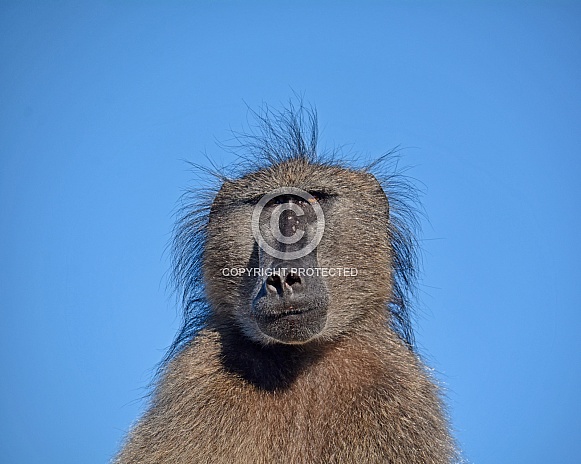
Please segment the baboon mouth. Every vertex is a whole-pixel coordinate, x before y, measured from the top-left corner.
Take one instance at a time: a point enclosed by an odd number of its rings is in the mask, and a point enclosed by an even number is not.
[[[261,321],[268,322],[277,320],[283,318],[295,316],[300,316],[312,311],[317,310],[313,308],[299,308],[289,307],[288,309],[284,309],[276,313],[270,314],[260,314],[255,317]]]
[[[254,319],[258,327],[262,333],[282,343],[303,343],[311,339],[320,333],[325,327],[327,316],[326,306],[309,305],[307,306],[297,306],[271,307],[266,311],[255,311],[254,315]]]

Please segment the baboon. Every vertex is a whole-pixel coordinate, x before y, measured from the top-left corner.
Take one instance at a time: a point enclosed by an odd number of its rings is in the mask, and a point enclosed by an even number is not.
[[[234,170],[211,169],[218,181],[216,188],[187,195],[173,241],[173,273],[184,307],[184,323],[160,368],[149,408],[130,433],[115,463],[303,463],[450,463],[458,459],[439,390],[414,348],[409,312],[409,301],[416,271],[413,207],[408,204],[413,193],[397,175],[381,175],[389,155],[370,165],[358,168],[336,154],[317,153],[317,122],[315,110],[291,106],[277,114],[267,109],[257,114],[259,130],[236,138],[246,150]]]

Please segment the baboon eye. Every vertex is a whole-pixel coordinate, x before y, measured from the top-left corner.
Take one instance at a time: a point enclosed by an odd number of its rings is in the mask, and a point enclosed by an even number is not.
[[[321,202],[328,198],[328,195],[325,193],[321,191],[310,191],[309,193],[317,202]]]
[[[323,202],[332,196],[324,192],[316,190],[318,191],[311,191],[307,192],[313,197],[307,200],[299,196],[291,195],[280,195],[271,199],[266,203],[265,207],[275,207],[275,206],[287,203],[291,200],[299,204],[305,205],[314,201],[319,202]],[[260,200],[263,196],[258,196],[244,201],[252,205],[256,205]]]
[[[286,203],[288,202],[288,198],[283,195],[281,195],[276,197],[275,197],[268,201],[265,206],[269,207],[270,206],[274,206]]]

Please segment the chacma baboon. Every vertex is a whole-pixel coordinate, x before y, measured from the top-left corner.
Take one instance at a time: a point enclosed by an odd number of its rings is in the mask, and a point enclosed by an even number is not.
[[[234,171],[214,171],[220,183],[208,196],[195,191],[177,225],[173,248],[174,275],[185,307],[184,323],[161,368],[149,408],[129,435],[116,463],[449,463],[457,457],[437,387],[414,350],[408,312],[408,296],[415,274],[415,250],[406,198],[410,196],[398,176],[373,174],[381,163],[357,169],[336,156],[316,154],[317,128],[315,111],[292,107],[280,113],[264,112],[258,115],[261,131],[242,137],[248,152]]]

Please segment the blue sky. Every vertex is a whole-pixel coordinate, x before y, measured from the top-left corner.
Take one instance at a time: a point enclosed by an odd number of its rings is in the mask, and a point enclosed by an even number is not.
[[[234,159],[215,144],[230,139],[230,131],[247,129],[249,111],[265,103],[279,109],[297,92],[318,109],[322,148],[339,146],[370,159],[397,146],[423,193],[423,265],[416,328],[419,349],[445,385],[455,434],[468,461],[482,463],[574,463],[581,452],[580,273],[581,77],[581,6],[575,2],[243,2],[0,2],[0,365],[0,454],[7,463],[103,463],[113,455],[127,429],[143,410],[148,381],[179,325],[178,309],[166,285],[169,266],[167,251],[179,194],[197,181],[183,159],[205,163],[204,154],[224,165]]]

